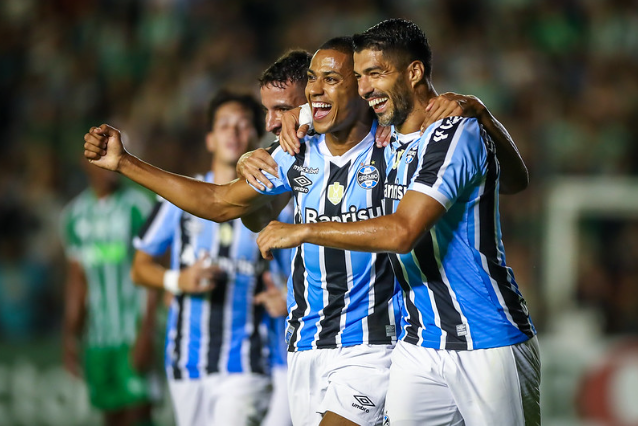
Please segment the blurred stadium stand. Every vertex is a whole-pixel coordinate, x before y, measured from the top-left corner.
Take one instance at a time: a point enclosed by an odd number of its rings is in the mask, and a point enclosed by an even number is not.
[[[614,349],[638,334],[638,222],[635,211],[638,165],[638,7],[635,0],[324,0],[320,2],[245,0],[5,0],[0,3],[0,304],[0,425],[94,425],[82,385],[65,376],[60,366],[60,332],[63,262],[56,233],[60,208],[86,185],[79,167],[83,134],[93,125],[108,122],[125,130],[128,149],[146,160],[174,172],[192,174],[207,167],[200,154],[206,101],[217,88],[228,86],[257,92],[257,76],[287,48],[301,47],[312,51],[329,37],[358,32],[390,16],[414,20],[428,35],[434,54],[434,83],[439,92],[453,91],[478,95],[513,135],[530,170],[531,185],[524,193],[500,198],[506,250],[540,333],[543,362],[543,420],[545,425],[638,424],[638,406],[625,398],[638,395],[638,380],[594,380],[601,365],[619,365],[620,377],[637,377],[638,354],[629,350],[620,363]],[[610,402],[604,410],[586,410],[591,392]],[[615,215],[611,199],[633,205],[631,213]],[[166,403],[157,415],[160,424],[172,424]],[[577,198],[582,208],[565,217],[564,206]]]

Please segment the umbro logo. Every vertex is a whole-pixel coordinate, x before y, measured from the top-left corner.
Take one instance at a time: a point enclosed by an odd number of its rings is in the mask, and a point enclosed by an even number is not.
[[[357,402],[352,402],[352,407],[357,408],[364,412],[369,413],[370,411],[368,407],[375,407],[375,405],[371,400],[369,397],[361,395],[354,395],[354,397]]]
[[[312,181],[305,176],[303,176],[303,175],[293,179],[294,182],[298,185],[304,187],[308,186],[313,183],[312,182]]]
[[[294,184],[293,189],[295,191],[308,194],[309,190],[307,187],[313,183],[310,179],[303,175],[302,175],[293,179]]]

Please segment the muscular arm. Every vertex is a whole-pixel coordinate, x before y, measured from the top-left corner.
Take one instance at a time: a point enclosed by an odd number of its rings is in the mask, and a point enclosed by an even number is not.
[[[464,95],[452,92],[447,92],[430,100],[428,107],[425,121],[422,127],[422,132],[431,124],[438,120],[451,116],[474,117],[478,120],[495,143],[497,157],[501,166],[500,185],[499,193],[508,194],[513,194],[526,189],[529,183],[529,177],[527,168],[513,140],[505,128],[491,113],[481,100],[471,95]]]
[[[163,289],[163,278],[166,271],[166,268],[151,255],[140,250],[136,250],[131,270],[131,279],[136,284],[145,286],[151,289]]]
[[[197,216],[218,222],[222,222],[239,217],[256,210],[269,201],[269,196],[263,195],[254,190],[243,180],[237,180],[225,185],[217,185],[200,181],[161,170],[129,154],[123,147],[119,130],[103,124],[99,127],[94,127],[85,135],[84,154],[87,159],[96,166],[121,173],[134,181],[156,193],[182,209]]]
[[[486,107],[479,116],[479,121],[491,137],[495,143],[496,149],[496,154],[501,168],[500,183],[500,188],[499,192],[505,194],[513,194],[526,189],[529,183],[529,177],[528,170],[513,140],[505,128],[490,112]]]
[[[273,222],[264,229],[257,240],[264,257],[270,257],[270,248],[288,248],[297,246],[304,242],[339,249],[369,252],[385,252],[406,253],[411,251],[423,234],[430,229],[445,212],[445,208],[433,198],[415,191],[408,191],[399,204],[396,213],[368,220],[348,223],[326,222],[308,224],[292,225]]]
[[[438,120],[453,115],[476,118],[493,140],[496,147],[496,156],[501,166],[500,187],[499,192],[503,194],[514,194],[523,190],[529,185],[529,173],[514,141],[503,125],[496,119],[479,98],[475,96],[448,92],[441,95],[431,100],[427,108],[427,118],[422,128],[423,129]]]
[[[253,232],[259,232],[271,221],[276,219],[283,209],[287,204],[291,197],[290,193],[278,194],[270,203],[269,203],[252,213],[248,214],[242,216],[242,223]]]

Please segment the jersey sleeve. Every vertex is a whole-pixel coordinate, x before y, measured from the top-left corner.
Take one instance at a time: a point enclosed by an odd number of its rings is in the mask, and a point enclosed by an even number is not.
[[[283,149],[276,143],[272,145],[273,149],[271,155],[277,164],[278,166],[278,170],[279,178],[276,177],[266,172],[263,173],[270,181],[273,185],[273,188],[267,188],[261,190],[251,185],[258,193],[269,195],[276,195],[293,191],[287,179],[287,172],[294,162],[295,157],[294,157],[283,151]]]
[[[165,253],[173,242],[182,211],[168,201],[161,199],[156,203],[138,235],[133,239],[133,244],[136,249],[144,252],[152,256],[159,256]]]
[[[421,138],[419,150],[420,156],[418,168],[407,189],[416,191],[432,197],[444,206],[448,210],[456,201],[468,186],[474,182],[486,160],[486,150],[482,139],[478,122],[473,118],[466,118],[452,117],[443,121],[440,126],[433,129]]]

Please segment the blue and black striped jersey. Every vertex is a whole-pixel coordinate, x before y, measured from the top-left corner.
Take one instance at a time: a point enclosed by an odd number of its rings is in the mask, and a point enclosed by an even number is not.
[[[136,248],[154,256],[161,256],[170,248],[172,269],[180,269],[192,265],[203,253],[208,253],[212,259],[225,273],[226,279],[219,282],[213,291],[202,295],[179,295],[174,297],[169,310],[165,351],[165,363],[168,377],[174,379],[199,378],[211,373],[240,373],[244,372],[269,373],[268,331],[263,321],[264,308],[253,303],[254,294],[262,290],[260,275],[266,265],[260,254],[256,241],[257,235],[244,227],[239,219],[219,224],[196,217],[163,200],[158,204],[134,243]],[[209,172],[204,179],[208,182],[213,182],[213,175]]]
[[[397,290],[388,255],[339,250],[308,244],[303,244],[293,251],[292,270],[288,286],[288,305],[289,311],[287,337],[289,351],[342,347],[364,344],[391,344],[395,342],[400,310]],[[293,157],[278,147],[271,153],[279,167],[279,178],[270,177],[275,188],[259,192],[274,194],[292,192],[295,205],[295,223],[309,223],[325,221],[350,222],[381,216],[383,209],[383,189],[388,151],[374,147],[375,124],[369,134],[357,145],[341,156],[332,156],[322,135],[308,137],[302,142],[300,152]]]
[[[399,136],[392,145],[385,190],[387,215],[395,210],[406,191],[417,191],[432,197],[443,205],[447,211],[421,239],[410,253],[392,256],[393,266],[404,294],[404,306],[401,339],[412,344],[439,349],[469,350],[504,346],[526,341],[536,333],[511,269],[506,265],[504,248],[502,243],[498,205],[499,166],[493,143],[475,119],[451,117],[430,126],[422,138],[417,134]]]

